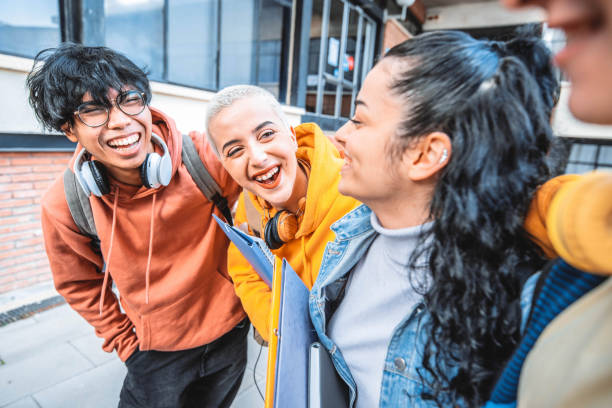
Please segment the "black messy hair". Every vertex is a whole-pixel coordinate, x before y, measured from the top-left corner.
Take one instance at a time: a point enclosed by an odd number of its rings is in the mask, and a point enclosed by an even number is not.
[[[426,390],[421,397],[435,400],[439,406],[480,406],[488,397],[498,372],[515,348],[520,338],[521,311],[519,299],[522,285],[533,270],[545,263],[544,255],[525,230],[523,225],[531,200],[538,186],[550,178],[552,163],[548,154],[553,137],[549,122],[549,107],[541,98],[544,92],[531,72],[553,72],[541,67],[527,68],[524,63],[549,64],[548,59],[525,56],[528,51],[542,51],[538,40],[530,39],[522,45],[476,40],[462,32],[446,31],[423,34],[394,47],[381,59],[402,63],[390,80],[390,91],[404,102],[404,118],[395,135],[391,153],[401,152],[420,137],[435,131],[445,132],[451,138],[452,152],[448,163],[438,177],[429,211],[434,224],[428,236],[424,238],[412,258],[413,262],[423,253],[428,254],[432,281],[423,290],[425,304],[430,318],[424,328],[428,332],[420,374]],[[515,46],[521,50],[522,56],[514,56]]]
[[[110,107],[111,103],[107,97],[108,89],[120,91],[126,86],[130,86],[145,94],[145,103],[149,103],[151,96],[151,89],[145,72],[123,55],[106,47],[89,47],[72,43],[63,43],[59,47],[42,50],[35,58],[33,67],[27,78],[27,85],[29,89],[29,101],[39,121],[48,129],[60,130],[65,123],[74,124],[74,112],[82,102],[83,95],[88,92],[95,103],[99,103]]]

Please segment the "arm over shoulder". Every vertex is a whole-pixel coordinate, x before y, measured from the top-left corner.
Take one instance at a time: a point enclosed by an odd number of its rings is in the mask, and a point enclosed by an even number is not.
[[[589,273],[607,275],[612,275],[612,172],[593,172],[582,176],[574,181],[563,185],[552,200],[547,215],[546,222],[549,237],[555,250],[566,262],[575,267]]]
[[[561,187],[580,179],[580,175],[562,175],[551,179],[538,188],[531,202],[525,221],[524,226],[527,231],[544,252],[548,258],[554,258],[558,256],[556,251],[552,244],[548,234],[546,219],[549,208],[554,197]]]

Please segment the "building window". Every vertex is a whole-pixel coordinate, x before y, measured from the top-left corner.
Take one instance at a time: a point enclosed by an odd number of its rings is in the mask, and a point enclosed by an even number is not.
[[[608,171],[612,170],[612,142],[609,140],[585,139],[573,139],[566,169],[566,173],[583,173],[595,170],[604,170]]]
[[[0,1],[0,52],[33,58],[40,50],[57,46],[60,42],[61,35],[59,13],[59,2],[48,0],[20,0],[19,2],[11,1]]]
[[[233,84],[246,83],[255,84],[267,89],[278,98],[281,92],[280,85],[287,78],[281,78],[284,51],[283,47],[288,43],[287,38],[283,43],[283,30],[290,25],[291,3],[271,0],[227,0],[222,2],[221,17],[220,88]],[[235,23],[240,20],[240,24]]]
[[[163,79],[165,75],[164,68],[164,0],[150,0],[130,2],[125,0],[105,0],[104,7],[104,35],[105,45],[126,54],[136,65],[145,69],[152,79]]]
[[[219,1],[215,0],[200,1],[186,0],[173,0],[168,3],[168,53],[167,57],[168,63],[168,81],[208,89],[217,89],[217,72],[218,26],[217,22]]]
[[[313,4],[311,33],[307,82],[306,110],[317,115],[339,118],[347,118],[353,115],[355,97],[367,73],[373,65],[377,24],[359,7],[347,1],[335,0],[315,0]]]
[[[268,89],[278,97],[287,79],[280,77],[286,61],[282,32],[290,23],[290,2],[275,0],[143,0],[136,1],[116,0],[105,0],[104,7],[105,20],[104,27],[104,37],[105,45],[123,52],[138,65],[145,68],[153,79],[207,89],[216,90],[232,84],[256,84]]]

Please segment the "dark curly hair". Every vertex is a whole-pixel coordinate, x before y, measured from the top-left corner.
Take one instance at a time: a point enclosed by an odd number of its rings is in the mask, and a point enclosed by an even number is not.
[[[106,96],[110,88],[120,91],[127,84],[145,94],[145,103],[149,103],[151,96],[151,89],[145,72],[123,55],[106,47],[90,47],[72,43],[63,43],[59,47],[42,50],[36,55],[32,70],[28,75],[26,83],[29,89],[29,101],[38,119],[45,128],[61,131],[61,126],[67,123],[74,124],[74,112],[82,102],[83,95],[88,92],[94,102],[111,107],[111,103]]]
[[[406,102],[404,119],[396,133],[391,154],[401,152],[415,140],[434,131],[443,131],[451,138],[452,154],[448,163],[439,176],[429,209],[434,225],[428,236],[423,238],[412,260],[424,252],[428,253],[432,280],[424,292],[424,301],[430,318],[424,328],[428,335],[424,350],[421,377],[428,390],[421,397],[434,400],[441,406],[478,406],[486,401],[499,371],[518,343],[520,335],[521,312],[519,299],[522,285],[529,275],[545,261],[543,254],[524,229],[524,220],[536,188],[550,177],[552,164],[548,154],[553,137],[549,122],[550,105],[542,99],[543,93],[555,87],[548,82],[541,89],[531,72],[551,72],[542,67],[527,68],[522,61],[548,65],[550,61],[541,55],[536,58],[512,56],[514,51],[548,52],[540,40],[530,39],[522,45],[476,40],[462,32],[445,31],[423,34],[394,47],[382,59],[394,59],[403,63],[389,83],[392,92]]]
[[[500,45],[507,48],[507,52],[521,60],[538,83],[546,115],[552,117],[554,109],[559,101],[561,89],[561,84],[558,78],[558,70],[550,62],[552,56],[550,51],[541,40],[542,24],[527,24],[518,28],[513,35],[518,39]],[[553,175],[563,174],[568,161],[571,145],[564,137],[554,137],[549,153],[554,164]]]

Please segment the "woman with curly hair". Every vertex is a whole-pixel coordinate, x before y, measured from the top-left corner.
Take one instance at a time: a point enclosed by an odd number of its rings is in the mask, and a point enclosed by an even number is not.
[[[340,376],[348,386],[351,407],[478,406],[487,400],[499,372],[516,347],[528,311],[535,280],[533,275],[547,259],[525,227],[527,213],[537,188],[550,178],[552,133],[549,124],[550,102],[542,100],[542,89],[531,72],[553,72],[526,67],[522,60],[548,65],[549,58],[539,58],[548,52],[541,41],[518,39],[512,44],[476,40],[464,33],[448,31],[423,34],[392,48],[368,75],[357,98],[354,117],[335,135],[345,155],[338,190],[365,203],[332,225],[337,239],[327,245],[318,278],[311,292],[310,313],[321,343],[330,353]]]

